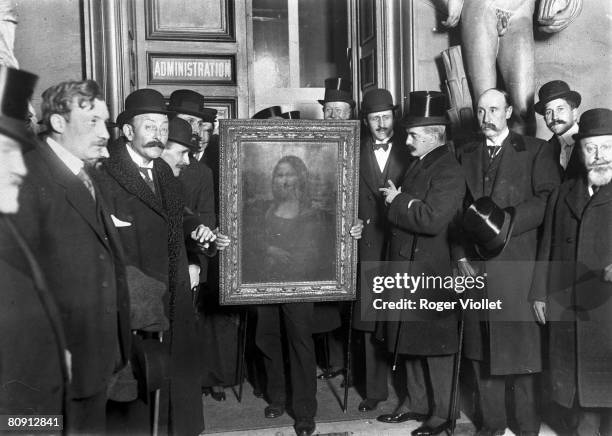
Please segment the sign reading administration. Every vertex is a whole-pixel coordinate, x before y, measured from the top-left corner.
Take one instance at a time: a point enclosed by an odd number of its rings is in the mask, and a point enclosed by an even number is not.
[[[154,54],[149,53],[148,58],[149,84],[174,83],[215,84],[227,85],[235,84],[235,59],[233,55],[219,55],[215,56],[209,55],[180,55]]]

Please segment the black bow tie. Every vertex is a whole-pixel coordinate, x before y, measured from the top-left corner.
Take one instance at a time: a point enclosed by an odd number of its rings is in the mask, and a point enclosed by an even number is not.
[[[379,149],[383,149],[386,152],[388,150],[389,146],[388,142],[383,142],[385,143],[374,143],[373,146],[373,150],[375,151]]]

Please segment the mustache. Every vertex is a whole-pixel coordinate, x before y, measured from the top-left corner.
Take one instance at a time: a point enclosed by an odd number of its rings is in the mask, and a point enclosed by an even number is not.
[[[550,124],[551,126],[558,125],[563,125],[568,123],[562,120],[553,120]]]
[[[164,145],[161,141],[153,140],[151,141],[150,141],[145,144],[144,143],[144,148],[155,148],[155,147],[159,148],[164,149]]]
[[[484,123],[481,125],[481,129],[484,130],[484,129],[495,130],[497,131],[498,129],[496,125],[491,123]]]

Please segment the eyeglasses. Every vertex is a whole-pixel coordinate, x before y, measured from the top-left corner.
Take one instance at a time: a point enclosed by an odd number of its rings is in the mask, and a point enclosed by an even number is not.
[[[583,147],[587,154],[595,154],[596,150],[599,153],[608,153],[612,151],[612,143],[601,144],[599,145],[592,143],[587,143]]]
[[[169,129],[167,125],[161,125],[159,126],[153,123],[149,122],[143,125],[144,130],[150,135],[154,135],[158,133],[162,136],[167,136],[169,132]]]

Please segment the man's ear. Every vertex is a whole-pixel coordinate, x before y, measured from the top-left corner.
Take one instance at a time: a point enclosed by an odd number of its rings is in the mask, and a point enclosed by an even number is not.
[[[128,124],[124,124],[121,129],[124,135],[127,139],[128,141],[132,141],[134,137],[134,129],[132,125]]]
[[[511,105],[509,105],[506,110],[506,118],[508,121],[511,117],[513,112],[513,106]]]
[[[55,132],[62,134],[65,130],[66,120],[63,115],[57,114],[52,114],[49,119],[51,129]]]

